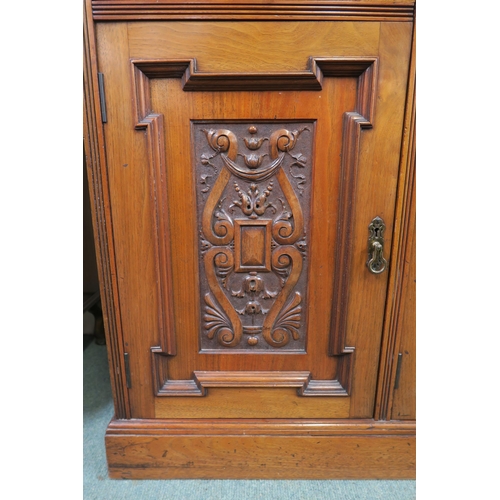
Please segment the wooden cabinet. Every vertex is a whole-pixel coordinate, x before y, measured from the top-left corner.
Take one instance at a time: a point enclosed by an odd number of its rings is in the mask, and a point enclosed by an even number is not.
[[[406,1],[238,2],[171,2],[94,0],[85,4],[85,134],[107,338],[116,413],[106,432],[106,447],[111,478],[414,478],[415,429],[414,248],[414,3]]]

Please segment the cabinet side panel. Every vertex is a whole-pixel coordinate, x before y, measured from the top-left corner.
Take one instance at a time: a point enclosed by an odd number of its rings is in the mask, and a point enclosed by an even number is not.
[[[413,228],[409,234],[405,259],[406,264],[404,273],[398,327],[401,337],[399,348],[396,353],[400,359],[399,366],[396,371],[396,378],[394,390],[392,413],[393,417],[398,419],[416,419],[416,413],[416,248],[415,225],[415,184],[413,184],[412,208],[411,212]]]

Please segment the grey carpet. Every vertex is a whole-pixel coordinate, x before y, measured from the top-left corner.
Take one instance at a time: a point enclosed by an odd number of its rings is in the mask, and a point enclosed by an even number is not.
[[[106,347],[92,343],[84,349],[83,357],[84,375],[83,434],[84,450],[84,500],[251,500],[255,499],[294,500],[411,500],[416,498],[416,481],[356,481],[322,480],[309,481],[303,480],[290,481],[282,480],[148,480],[144,481],[130,480],[108,480],[104,444],[105,429],[113,414],[113,407],[106,352]]]

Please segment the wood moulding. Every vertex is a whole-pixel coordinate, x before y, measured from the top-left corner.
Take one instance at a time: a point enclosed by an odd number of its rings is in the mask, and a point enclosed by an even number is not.
[[[164,355],[160,347],[151,348],[154,388],[155,395],[159,397],[200,396],[205,396],[209,387],[266,387],[270,388],[287,387],[296,387],[298,396],[349,396],[352,363],[351,356],[342,356],[339,361],[339,375],[337,379],[331,380],[313,380],[310,371],[273,372],[269,371],[242,371],[238,372],[232,371],[194,371],[191,380],[172,380],[168,378],[168,357]]]
[[[279,0],[271,3],[258,0],[253,2],[245,1],[212,0],[198,1],[174,2],[166,0],[92,0],[93,18],[97,21],[160,20],[282,20],[376,21],[411,22],[414,16],[414,0],[347,0],[341,1],[321,0],[313,2],[309,2],[302,0]]]
[[[374,104],[372,88],[374,84],[376,76],[373,72],[376,68],[377,58],[373,57],[310,57],[306,69],[302,71],[255,73],[218,73],[198,72],[196,59],[132,59],[133,70],[137,101],[136,108],[139,121],[153,110],[148,108],[150,99],[148,79],[155,78],[180,78],[183,91],[241,91],[248,90],[252,91],[275,90],[322,90],[323,77],[360,77],[360,86],[363,91],[359,101],[359,107],[366,115],[371,116]]]
[[[104,139],[103,125],[98,118],[101,114],[97,75],[97,63],[95,53],[95,35],[88,2],[84,2],[84,146],[92,209],[92,220],[94,229],[96,253],[99,274],[100,292],[108,353],[110,376],[116,418],[131,418],[130,409],[126,385],[122,338],[117,287],[113,278],[117,273],[115,265],[113,239],[111,235],[111,219]]]
[[[254,478],[291,479],[323,479],[327,478],[356,479],[413,479],[415,475],[415,422],[377,422],[373,420],[281,419],[266,420],[260,419],[218,419],[156,420],[114,420],[109,424],[106,435],[107,457],[110,477],[135,479],[202,478],[250,479]]]
[[[291,436],[295,435],[322,436],[338,435],[343,436],[373,436],[383,434],[399,435],[411,437],[415,434],[416,426],[415,421],[376,421],[372,419],[359,419],[355,420],[343,419],[243,419],[159,419],[121,420],[113,419],[107,429],[107,436],[120,435],[132,435],[139,434],[145,436],[161,435],[166,433],[173,435],[199,434],[204,435],[276,435]]]
[[[170,380],[168,374],[168,356],[176,355],[172,296],[168,291],[171,287],[169,244],[164,243],[169,241],[166,188],[162,173],[165,169],[165,151],[163,127],[163,117],[152,110],[149,79],[154,78],[181,78],[184,90],[195,91],[283,90],[321,89],[324,77],[358,77],[356,110],[344,114],[338,237],[338,247],[336,253],[334,290],[329,352],[329,356],[339,356],[338,375],[335,380],[311,380],[310,375],[299,385],[288,385],[297,388],[300,396],[343,396],[349,394],[352,364],[351,358],[355,348],[345,345],[350,257],[353,201],[359,156],[359,143],[362,129],[371,128],[374,112],[378,66],[378,57],[310,57],[306,71],[285,73],[199,73],[194,59],[171,60],[131,60],[136,130],[146,130],[149,149],[154,206],[153,216],[158,232],[156,240],[156,268],[159,276],[158,289],[160,309],[158,313],[161,345],[151,347],[153,376],[156,396],[204,396],[209,385],[194,374],[191,380]],[[218,387],[224,382],[234,387],[241,379],[229,377],[214,371],[210,379],[219,378]],[[269,387],[275,387],[272,376],[265,385]]]

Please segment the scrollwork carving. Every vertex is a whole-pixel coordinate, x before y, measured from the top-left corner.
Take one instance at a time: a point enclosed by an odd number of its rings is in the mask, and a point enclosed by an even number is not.
[[[232,123],[229,127],[223,126],[204,129],[201,123],[194,128],[205,137],[196,146],[198,156],[197,171],[200,179],[197,198],[200,225],[201,287],[204,312],[203,321],[202,349],[237,347],[254,350],[270,349],[303,350],[305,346],[305,324],[302,304],[307,293],[306,222],[310,208],[310,191],[311,167],[308,162],[312,149],[311,127],[295,123],[292,127],[260,123],[261,137],[255,137],[258,127]],[[238,153],[240,140],[251,153]],[[268,141],[268,153],[252,153],[262,147]],[[299,138],[304,131],[310,132],[306,140]],[[298,200],[297,193],[303,197],[302,203]],[[244,137],[245,129],[252,137]],[[244,334],[247,342],[242,343]],[[264,342],[259,342],[260,335]]]
[[[236,137],[231,131],[224,129],[220,129],[216,130],[212,129],[203,129],[203,131],[206,135],[207,141],[211,148],[218,154],[223,152],[227,152],[227,156],[232,159],[236,158],[238,150],[238,142]]]
[[[276,324],[279,314],[285,302],[295,286],[300,276],[303,266],[302,257],[299,251],[293,246],[284,246],[279,248],[274,251],[272,257],[273,269],[287,270],[287,277],[283,282],[283,289],[276,299],[267,316],[263,324],[262,334],[265,340],[271,345],[275,347],[281,347],[285,345],[289,342],[289,335],[287,330],[280,327]]]
[[[233,266],[233,256],[232,251],[228,248],[212,247],[204,255],[204,262],[209,288],[221,306],[231,325],[230,334],[226,333],[222,339],[219,335],[219,343],[228,347],[232,347],[236,345],[240,342],[242,333],[242,324],[236,312],[218,282],[217,275],[222,276],[222,286],[226,286],[225,278],[231,270]]]
[[[227,245],[233,238],[234,232],[232,223],[230,217],[220,218],[216,216],[219,220],[212,226],[212,215],[217,204],[221,210],[217,213],[224,214],[221,197],[230,177],[230,175],[225,168],[219,175],[209,195],[204,208],[202,222],[202,228],[205,238],[214,245]],[[238,142],[236,137],[231,131],[224,129],[210,130],[203,129],[209,145],[217,154],[227,152],[229,158],[236,159],[238,147]]]

